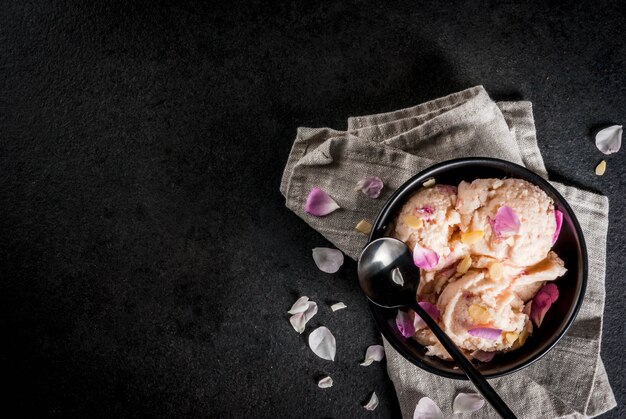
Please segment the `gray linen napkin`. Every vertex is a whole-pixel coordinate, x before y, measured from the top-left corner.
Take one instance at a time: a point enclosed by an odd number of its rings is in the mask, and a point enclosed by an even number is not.
[[[544,177],[548,177],[537,143],[531,102],[493,102],[481,85],[421,105],[393,112],[348,119],[348,131],[338,131],[327,128],[299,128],[283,176],[280,189],[288,207],[350,257],[356,259],[368,238],[354,230],[356,225],[362,218],[372,222],[387,198],[410,177],[432,164],[454,158],[475,156],[500,158],[523,165]],[[588,245],[589,263],[589,281],[584,302],[575,322],[557,346],[541,360],[515,374],[489,381],[520,418],[572,418],[593,417],[613,408],[616,404],[602,361],[599,356],[605,295],[604,290],[606,238],[608,223],[608,201],[606,197],[557,183],[552,182],[573,208],[580,222]],[[439,377],[424,371],[405,360],[385,341],[388,373],[395,386],[403,416],[410,419],[417,403],[422,396],[430,397],[439,405],[446,417],[452,417],[452,400],[460,392],[475,392],[470,383]],[[321,218],[313,217],[303,211],[309,191],[315,186],[320,187],[336,200],[341,209]],[[371,199],[355,189],[357,182],[366,176],[378,175],[386,184],[379,199]],[[487,406],[471,415],[477,419],[498,416]]]

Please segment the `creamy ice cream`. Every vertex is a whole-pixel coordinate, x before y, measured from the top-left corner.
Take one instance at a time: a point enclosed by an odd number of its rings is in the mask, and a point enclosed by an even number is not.
[[[431,188],[426,188],[413,195],[404,205],[401,210],[396,222],[394,236],[403,241],[413,250],[417,243],[422,247],[436,253],[438,261],[434,267],[423,270],[434,271],[447,265],[449,256],[453,250],[451,239],[452,234],[460,222],[460,216],[456,209],[457,197],[457,188],[445,185],[437,185]]]
[[[535,264],[545,258],[552,245],[552,239],[556,226],[553,202],[539,187],[520,179],[479,179],[470,183],[464,182],[459,183],[456,209],[461,217],[460,228],[462,232],[483,231],[484,237],[471,246],[470,253],[490,256],[501,260],[505,259],[518,266],[526,266]],[[504,218],[507,207],[518,222],[518,228],[498,228],[498,217]]]
[[[421,268],[421,279],[416,299],[436,305],[440,312],[438,323],[453,341],[469,355],[513,350],[521,346],[532,331],[532,324],[529,317],[531,300],[543,286],[567,272],[563,261],[551,250],[557,226],[553,201],[539,188],[521,179],[479,179],[469,183],[463,182],[457,187],[442,185],[419,190],[407,200],[396,219],[392,234],[413,249],[415,261]],[[447,353],[423,322],[419,322],[413,337],[426,347],[429,355],[450,359]],[[419,264],[425,251],[437,254],[436,261],[425,268]]]

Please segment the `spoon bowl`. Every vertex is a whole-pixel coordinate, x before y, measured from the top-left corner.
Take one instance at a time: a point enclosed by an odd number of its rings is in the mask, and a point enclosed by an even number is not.
[[[414,264],[410,249],[400,240],[388,237],[384,237],[373,241],[366,246],[362,253],[358,263],[358,275],[361,288],[371,302],[383,307],[394,308],[408,306],[415,297],[420,276],[419,270]]]

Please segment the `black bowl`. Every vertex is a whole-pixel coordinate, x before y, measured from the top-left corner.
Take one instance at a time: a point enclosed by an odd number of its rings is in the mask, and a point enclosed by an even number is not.
[[[588,264],[586,247],[580,226],[572,210],[560,193],[543,178],[523,167],[507,161],[488,158],[462,158],[448,161],[432,166],[413,177],[400,187],[389,199],[379,214],[373,226],[369,242],[388,235],[389,227],[407,199],[430,178],[435,178],[438,184],[458,185],[462,180],[470,182],[480,178],[520,178],[538,186],[554,201],[556,208],[563,212],[563,223],[560,235],[553,249],[565,263],[567,273],[555,281],[559,291],[559,298],[552,306],[540,328],[535,327],[532,335],[521,348],[507,353],[498,354],[490,363],[473,362],[485,377],[490,378],[502,376],[519,370],[531,364],[539,359],[555,346],[571,325],[582,303],[587,283]],[[425,370],[445,377],[457,379],[467,379],[463,372],[456,368],[454,362],[427,356],[425,348],[413,339],[402,337],[395,325],[396,310],[382,308],[370,302],[370,308],[377,324],[383,335],[396,350],[409,361]]]

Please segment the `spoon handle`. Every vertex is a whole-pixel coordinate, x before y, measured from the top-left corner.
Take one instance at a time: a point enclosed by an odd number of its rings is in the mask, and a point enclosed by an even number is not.
[[[510,419],[516,419],[515,415],[482,375],[474,366],[471,361],[467,359],[459,349],[445,333],[441,329],[439,326],[415,300],[410,306],[425,322],[443,346],[469,378],[482,395],[503,418]]]

